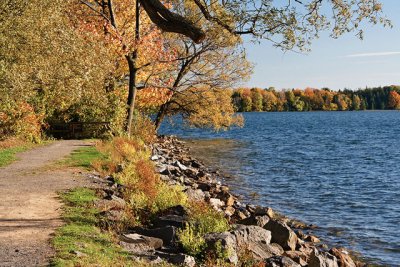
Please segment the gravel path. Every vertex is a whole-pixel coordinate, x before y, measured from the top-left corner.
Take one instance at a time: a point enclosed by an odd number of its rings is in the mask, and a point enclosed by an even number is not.
[[[0,169],[0,266],[46,266],[54,253],[49,241],[56,228],[61,225],[60,212],[61,203],[57,196],[57,191],[64,190],[88,184],[88,180],[81,175],[77,169],[52,167],[52,163],[69,155],[73,150],[89,144],[88,142],[73,140],[58,141],[51,144],[18,154],[20,160]]]

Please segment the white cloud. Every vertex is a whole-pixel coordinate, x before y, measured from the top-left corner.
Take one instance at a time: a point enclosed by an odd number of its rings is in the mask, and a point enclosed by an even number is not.
[[[398,52],[382,52],[366,53],[356,54],[346,55],[345,57],[349,58],[362,57],[374,57],[387,56],[400,55],[400,51]]]

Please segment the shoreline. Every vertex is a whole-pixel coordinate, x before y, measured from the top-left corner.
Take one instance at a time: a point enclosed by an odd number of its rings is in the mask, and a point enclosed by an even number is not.
[[[162,180],[167,182],[172,185],[178,184],[185,186],[187,195],[192,199],[199,201],[205,201],[215,209],[223,212],[231,224],[253,226],[257,226],[271,231],[272,235],[272,241],[276,241],[280,247],[285,248],[278,253],[273,257],[280,257],[281,261],[288,258],[300,266],[324,266],[322,262],[333,264],[331,266],[367,266],[367,264],[362,262],[354,262],[350,255],[349,251],[343,248],[333,248],[329,249],[327,245],[320,242],[319,238],[311,234],[304,233],[304,231],[315,229],[316,225],[307,225],[300,221],[277,213],[271,208],[242,203],[236,195],[230,191],[229,187],[221,183],[221,175],[217,169],[211,169],[200,161],[192,156],[188,147],[180,140],[172,136],[161,136],[157,142],[152,146],[152,159],[156,165],[157,171],[160,175]],[[287,235],[285,239],[277,241],[279,235]],[[322,264],[314,265],[316,260]]]

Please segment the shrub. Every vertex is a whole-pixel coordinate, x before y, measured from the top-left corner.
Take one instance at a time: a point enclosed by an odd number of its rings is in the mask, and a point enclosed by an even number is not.
[[[204,256],[204,251],[206,247],[205,241],[203,237],[206,233],[223,232],[228,231],[230,228],[228,221],[223,214],[214,210],[210,206],[203,202],[193,202],[190,207],[189,221],[185,228],[179,231],[178,235],[180,243],[185,251],[189,254],[200,258]],[[216,256],[224,256],[225,254],[221,252]]]

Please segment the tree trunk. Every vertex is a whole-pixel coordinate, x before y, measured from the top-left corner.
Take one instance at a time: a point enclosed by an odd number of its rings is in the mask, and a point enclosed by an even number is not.
[[[165,102],[160,108],[160,109],[157,114],[155,121],[155,128],[157,132],[164,118],[167,113],[168,108],[170,104],[170,102]]]
[[[135,104],[135,100],[137,91],[136,84],[136,78],[137,70],[136,66],[137,52],[135,51],[130,54],[126,56],[129,68],[129,82],[128,89],[127,110],[127,121],[126,130],[128,134],[129,136],[132,128],[134,112]]]

